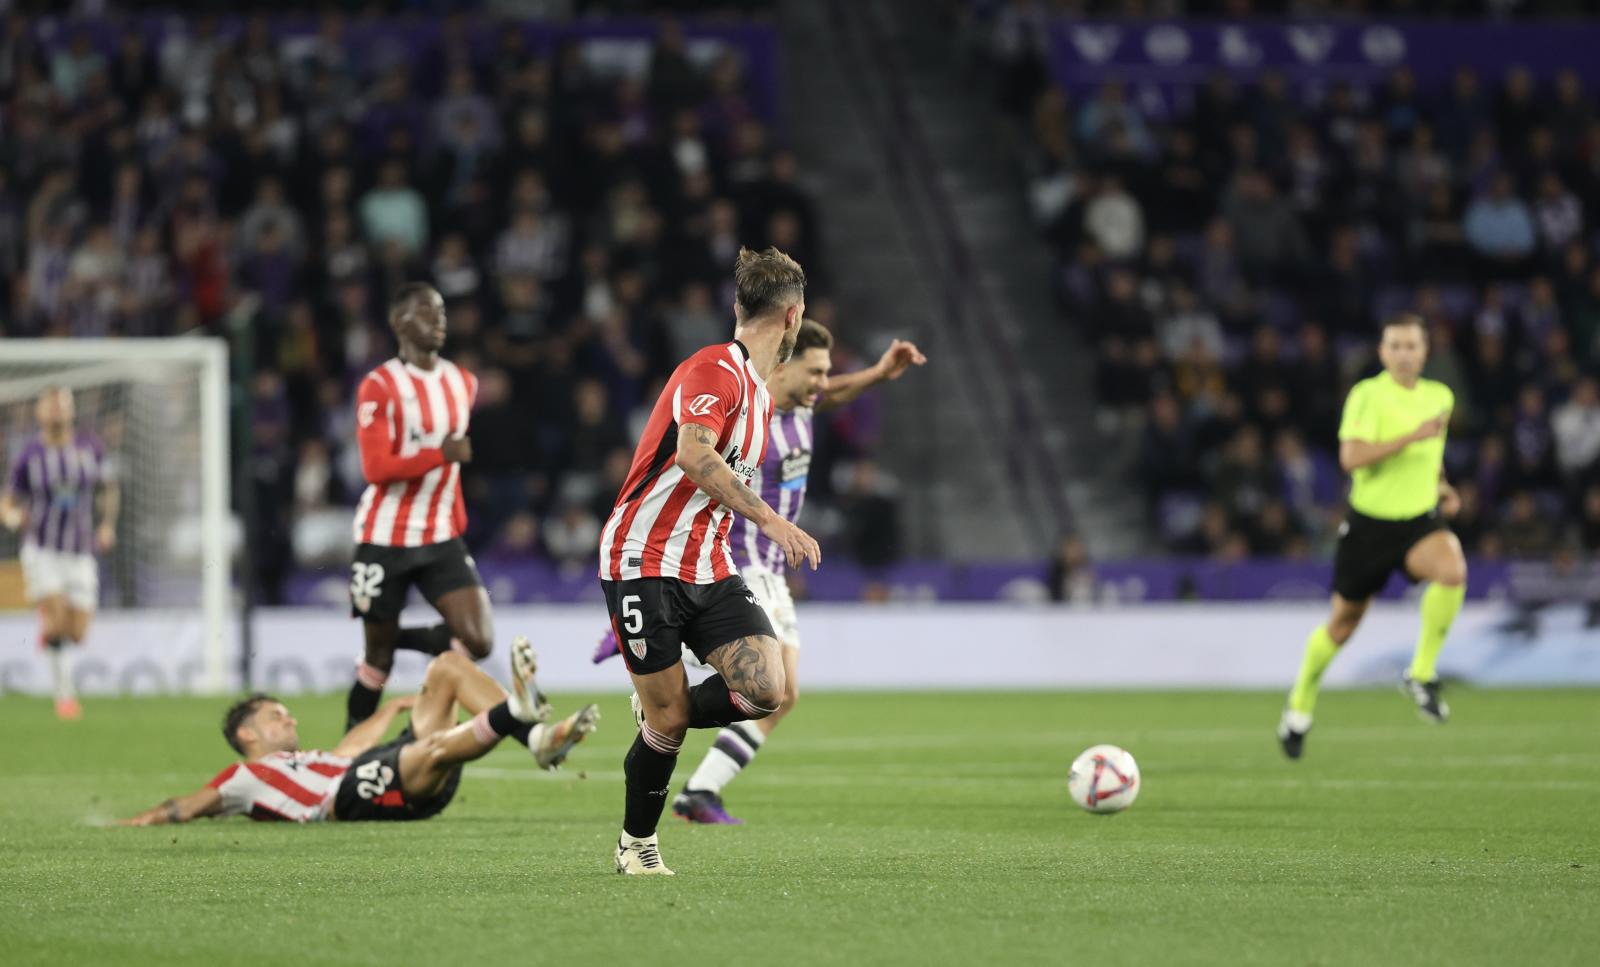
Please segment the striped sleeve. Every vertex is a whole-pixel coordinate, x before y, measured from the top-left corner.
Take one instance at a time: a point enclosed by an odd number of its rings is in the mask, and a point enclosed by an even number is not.
[[[708,355],[686,372],[674,393],[673,402],[673,418],[680,426],[690,423],[707,427],[720,439],[730,419],[737,414],[743,395],[743,381],[738,373],[726,359]]]
[[[33,447],[31,442],[20,451],[12,462],[7,479],[8,490],[20,495],[28,495],[31,491],[27,466]]]
[[[397,444],[397,423],[401,418],[390,391],[382,379],[375,375],[369,375],[360,386],[357,399],[357,436],[363,474],[369,483],[380,485],[418,478],[444,463],[443,451],[438,448],[423,448],[411,457],[400,457]]]

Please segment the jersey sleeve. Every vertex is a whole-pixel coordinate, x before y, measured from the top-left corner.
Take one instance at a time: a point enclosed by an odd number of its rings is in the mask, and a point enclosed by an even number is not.
[[[222,770],[205,785],[221,793],[222,809],[221,815],[228,816],[245,814],[249,811],[250,805],[249,797],[245,790],[246,781],[239,776],[244,766],[240,763],[233,763]]]
[[[1367,382],[1360,382],[1353,387],[1346,399],[1337,437],[1341,440],[1356,439],[1377,443],[1377,411],[1372,401]]]
[[[31,449],[31,445],[25,447],[14,459],[11,464],[7,476],[7,489],[19,496],[29,496],[31,492],[27,464]]]
[[[730,418],[737,414],[743,391],[743,382],[729,364],[724,364],[715,357],[708,357],[694,364],[684,375],[673,397],[673,417],[680,426],[691,423],[709,428],[719,439]]]
[[[444,463],[443,450],[436,448],[425,448],[409,458],[398,455],[394,430],[396,417],[394,400],[383,380],[370,374],[361,384],[357,397],[357,437],[363,475],[370,484],[380,485],[417,478]]]

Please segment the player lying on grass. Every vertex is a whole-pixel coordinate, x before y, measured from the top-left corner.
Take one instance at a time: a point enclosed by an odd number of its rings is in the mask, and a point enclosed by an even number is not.
[[[513,692],[509,694],[465,657],[450,651],[431,660],[419,695],[387,701],[374,715],[351,729],[331,751],[300,750],[296,721],[282,703],[267,695],[254,695],[231,707],[224,718],[223,736],[245,761],[230,765],[199,790],[166,801],[120,823],[134,827],[184,822],[203,816],[249,815],[252,819],[292,821],[419,820],[442,812],[454,796],[463,764],[484,756],[508,735],[528,747],[541,768],[554,769],[596,725],[598,708],[591,704],[559,722],[549,725],[550,706],[534,684],[535,656],[526,639],[517,638],[512,645]],[[394,741],[378,744],[399,712],[410,709],[411,723]],[[458,704],[475,717],[457,724]]]

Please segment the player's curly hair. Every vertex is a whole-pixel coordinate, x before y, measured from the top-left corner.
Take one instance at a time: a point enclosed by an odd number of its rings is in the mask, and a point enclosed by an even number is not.
[[[746,248],[740,248],[735,267],[736,301],[744,319],[754,318],[795,303],[803,299],[806,280],[804,271],[794,259],[772,246],[759,253]]]
[[[280,701],[272,695],[257,692],[234,704],[225,713],[222,729],[225,740],[241,756],[246,754],[238,735],[239,730],[255,713],[260,706],[266,703]]]

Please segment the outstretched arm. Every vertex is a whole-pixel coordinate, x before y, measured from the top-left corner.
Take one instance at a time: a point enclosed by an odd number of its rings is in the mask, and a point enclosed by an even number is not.
[[[222,795],[217,789],[207,786],[189,794],[169,799],[137,815],[118,821],[119,826],[146,826],[182,823],[200,817],[218,815],[222,810]]]
[[[361,754],[372,748],[386,734],[394,719],[401,712],[411,709],[417,703],[417,695],[399,697],[385,702],[375,714],[353,727],[332,751],[335,756],[353,757]]]
[[[895,339],[876,363],[862,370],[830,378],[816,409],[824,411],[847,405],[868,389],[883,382],[897,380],[910,365],[923,366],[927,359],[914,344],[908,341]]]

